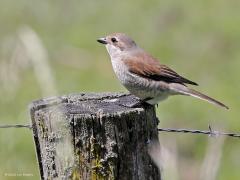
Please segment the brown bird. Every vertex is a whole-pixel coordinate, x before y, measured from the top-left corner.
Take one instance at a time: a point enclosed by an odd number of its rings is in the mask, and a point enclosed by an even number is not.
[[[160,64],[158,60],[139,47],[131,38],[126,35],[122,33],[113,33],[103,38],[99,38],[97,41],[105,45],[110,56],[113,68],[114,71],[121,83],[128,89],[130,93],[138,97],[143,101],[149,104],[154,105],[160,101],[165,99],[171,95],[183,95],[195,97],[206,101],[213,104],[229,109],[226,105],[210,97],[188,87],[187,84],[194,85],[198,85],[198,84],[180,75],[165,65]]]

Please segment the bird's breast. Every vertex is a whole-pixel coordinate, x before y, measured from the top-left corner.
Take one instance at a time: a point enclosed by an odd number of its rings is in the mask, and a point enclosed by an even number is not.
[[[111,59],[113,69],[117,77],[124,86],[127,82],[128,84],[129,78],[129,73],[128,69],[121,59]]]

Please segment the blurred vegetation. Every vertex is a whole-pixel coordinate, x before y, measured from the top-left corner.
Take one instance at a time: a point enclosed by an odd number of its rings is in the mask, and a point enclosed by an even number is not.
[[[29,27],[36,33],[48,55],[48,61],[58,94],[60,95],[76,92],[126,91],[119,83],[112,70],[110,60],[105,49],[96,42],[97,38],[113,32],[124,32],[133,38],[139,45],[184,76],[201,84],[197,89],[218,99],[230,106],[229,111],[214,106],[188,97],[173,97],[161,103],[157,109],[161,127],[179,127],[201,129],[207,129],[209,123],[215,129],[238,132],[240,128],[239,118],[240,114],[240,103],[238,94],[240,89],[239,77],[240,59],[240,1],[234,0],[204,0],[192,1],[164,0],[114,1],[106,0],[98,1],[94,0],[68,1],[58,0],[48,1],[44,0],[40,1],[20,0],[16,1],[6,0],[0,0],[0,124],[29,123],[28,105],[32,100],[41,98],[47,95],[42,93],[42,89],[49,87],[40,87],[36,77],[42,74],[37,75],[32,63],[24,58],[24,50],[20,50],[16,58],[14,53],[19,44],[19,33],[23,27]],[[0,179],[38,179],[39,175],[32,135],[31,131],[24,129],[0,129]],[[201,166],[208,152],[209,144],[215,144],[219,139],[210,140],[207,136],[196,135],[192,136],[188,135],[166,134],[160,134],[161,145],[168,150],[175,166],[168,165],[169,170],[164,170],[165,179],[199,179]],[[236,180],[240,179],[240,140],[227,138],[216,152],[220,153],[220,159],[214,166],[218,167],[216,179],[223,180],[227,179]],[[32,173],[34,177],[10,177],[3,175],[7,173]],[[164,167],[171,163],[166,160]],[[48,96],[57,95],[49,93]]]

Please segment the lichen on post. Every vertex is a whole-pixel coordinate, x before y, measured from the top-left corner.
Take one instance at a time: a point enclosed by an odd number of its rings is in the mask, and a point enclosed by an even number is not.
[[[116,93],[82,93],[80,94],[72,94],[67,96],[57,97],[35,101],[31,105],[30,109],[33,128],[33,133],[39,165],[41,177],[43,179],[117,179],[160,179],[160,172],[151,159],[148,153],[148,143],[152,141],[158,141],[157,120],[154,107],[149,105],[143,105],[136,108],[130,107],[129,105],[139,101],[136,97],[128,94]]]

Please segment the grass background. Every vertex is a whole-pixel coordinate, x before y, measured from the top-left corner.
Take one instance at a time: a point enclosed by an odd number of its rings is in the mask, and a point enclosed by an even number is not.
[[[36,79],[36,74],[31,63],[24,58],[16,58],[18,63],[12,61],[19,39],[19,32],[23,27],[28,26],[38,35],[48,55],[48,61],[58,95],[76,92],[126,91],[119,83],[112,70],[110,60],[105,49],[96,42],[97,38],[113,32],[123,32],[129,35],[143,48],[160,59],[162,63],[168,65],[184,76],[201,84],[197,89],[215,97],[230,106],[230,110],[228,111],[188,97],[175,97],[159,104],[157,111],[161,127],[179,127],[199,129],[207,129],[209,123],[215,129],[222,129],[226,131],[238,132],[240,128],[239,118],[240,114],[239,109],[240,105],[239,96],[240,85],[239,81],[240,55],[240,1],[234,0],[200,0],[196,1],[186,0],[163,0],[115,1],[105,0],[99,1],[93,0],[69,1],[59,0],[48,1],[44,0],[40,1],[20,0],[16,1],[8,0],[0,0],[0,124],[29,123],[28,105],[32,100],[44,97],[42,90],[49,87],[40,87]],[[194,135],[160,134],[161,145],[169,152],[170,159],[165,160],[164,173],[165,179],[201,179],[203,161],[207,156],[209,147],[222,139],[218,138],[211,139],[206,136]],[[0,129],[0,179],[39,179],[38,166],[36,160],[31,130],[23,129]],[[214,151],[220,153],[219,161],[210,168],[217,168],[214,179],[223,180],[227,179],[236,180],[240,178],[240,140],[231,138],[226,138],[222,146]],[[4,173],[31,173],[34,177],[9,177]],[[57,95],[49,93],[48,96]],[[21,50],[18,56],[22,55]],[[213,158],[215,153],[211,153]]]

